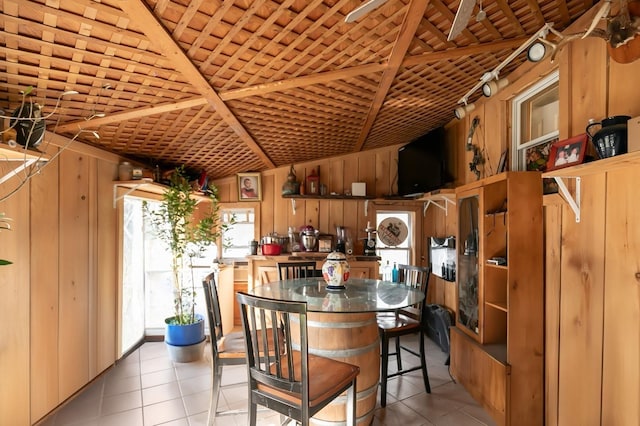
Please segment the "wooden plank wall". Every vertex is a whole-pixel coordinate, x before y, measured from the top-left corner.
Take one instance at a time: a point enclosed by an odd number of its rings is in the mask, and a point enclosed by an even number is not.
[[[363,252],[362,240],[365,236],[364,230],[368,222],[375,224],[376,210],[403,209],[414,212],[416,220],[416,241],[413,247],[415,264],[428,265],[428,254],[427,237],[432,236],[441,237],[455,235],[456,217],[455,208],[450,207],[447,215],[440,209],[431,206],[423,216],[424,201],[407,201],[385,200],[384,196],[397,191],[397,153],[399,145],[365,152],[294,165],[295,172],[299,181],[314,170],[319,174],[321,183],[327,185],[328,191],[342,194],[351,188],[351,182],[365,182],[367,186],[367,195],[378,198],[369,201],[367,207],[363,200],[319,199],[296,199],[294,213],[291,200],[281,197],[281,189],[290,170],[290,165],[261,173],[262,191],[262,201],[260,205],[260,217],[259,236],[274,232],[286,235],[289,227],[299,228],[304,225],[311,225],[323,233],[336,234],[336,226],[345,226],[356,244],[354,248],[359,255]],[[454,285],[435,276],[430,280],[429,302],[443,304],[455,310]],[[215,180],[222,203],[236,206],[239,202],[236,177]],[[461,157],[461,150],[454,139],[457,124],[448,130],[450,163]],[[459,180],[457,163],[451,163],[455,179]]]
[[[0,209],[13,219],[11,232],[3,233],[0,257],[11,259],[15,264],[2,267],[0,283],[5,293],[0,306],[5,317],[11,319],[12,327],[3,327],[0,333],[0,373],[4,379],[0,382],[0,424],[33,424],[115,362],[117,257],[112,182],[117,173],[118,157],[80,144],[74,144],[12,196],[0,204]],[[19,181],[14,177],[3,185],[14,188]],[[47,153],[52,155],[59,149],[50,144]]]
[[[319,172],[320,182],[326,184],[329,192],[343,193],[355,181],[364,181],[367,185],[367,195],[380,197],[369,202],[366,216],[365,203],[361,200],[325,200],[309,199],[295,200],[296,211],[294,215],[291,200],[281,198],[281,188],[289,172],[289,165],[262,173],[262,201],[259,206],[260,223],[258,235],[274,232],[286,235],[289,227],[297,228],[308,223],[324,232],[335,234],[335,227],[339,225],[346,226],[354,239],[365,237],[364,229],[368,221],[374,223],[376,210],[389,208],[415,210],[421,230],[418,236],[419,244],[414,247],[416,263],[427,265],[428,259],[427,236],[455,236],[456,222],[455,208],[450,207],[448,216],[438,208],[430,208],[424,217],[422,213],[423,202],[406,202],[383,200],[383,196],[397,191],[397,152],[399,145],[375,150],[313,162],[293,165],[299,181],[313,169]],[[454,284],[432,276],[429,288],[429,302],[445,305],[455,310]],[[446,128],[449,146],[449,162],[452,166],[454,177],[459,183],[463,167],[459,166],[457,159],[463,156],[463,149],[457,146],[458,123],[453,123]],[[222,203],[234,207],[244,204],[239,202],[236,177],[215,180]],[[360,254],[363,249],[361,244],[356,249]]]
[[[574,213],[558,195],[545,197],[545,265],[546,269],[545,350],[545,425],[579,424],[584,425],[640,425],[640,373],[639,369],[640,301],[637,282],[640,259],[636,242],[640,237],[637,217],[640,207],[632,189],[639,176],[637,170],[628,170],[597,174],[582,178],[582,215],[580,223],[576,223]],[[634,117],[640,115],[640,101],[630,86],[640,71],[640,60],[629,64],[619,64],[609,59],[605,42],[590,38],[565,45],[555,63],[525,64],[509,77],[511,84],[502,92],[476,106],[476,110],[457,127],[458,144],[463,144],[472,118],[477,114],[484,125],[474,143],[485,141],[484,149],[492,160],[510,144],[510,120],[508,104],[515,95],[557,68],[560,73],[560,109],[559,126],[561,139],[583,133],[590,117],[599,120],[609,116],[622,114]],[[591,11],[576,21],[567,33],[575,32],[588,26],[594,15]],[[474,176],[465,171],[466,182],[475,180]],[[487,167],[483,172],[490,176],[491,170]]]

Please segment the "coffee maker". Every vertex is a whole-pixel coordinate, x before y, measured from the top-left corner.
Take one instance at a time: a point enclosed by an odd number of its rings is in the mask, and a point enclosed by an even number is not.
[[[336,237],[337,235],[336,244],[336,251],[339,252],[346,254],[346,244],[347,240],[346,235],[346,228],[342,226],[337,226],[336,231]]]
[[[371,227],[370,222],[367,222],[367,226],[365,229],[367,236],[364,242],[364,256],[376,256],[376,241],[377,233],[376,229]]]

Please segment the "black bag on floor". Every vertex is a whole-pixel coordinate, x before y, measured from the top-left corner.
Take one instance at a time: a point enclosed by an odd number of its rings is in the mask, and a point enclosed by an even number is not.
[[[453,313],[447,308],[441,305],[435,304],[427,304],[424,314],[426,319],[426,332],[428,337],[438,344],[442,351],[448,354],[449,352],[450,342],[449,327],[453,325]]]

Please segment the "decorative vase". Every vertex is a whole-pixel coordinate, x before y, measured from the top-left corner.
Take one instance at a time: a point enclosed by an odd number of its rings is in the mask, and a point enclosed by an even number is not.
[[[299,185],[293,166],[292,164],[289,173],[287,177],[287,181],[283,184],[282,189],[282,195],[295,195],[299,193]]]
[[[332,252],[327,257],[322,267],[322,273],[328,289],[345,289],[345,284],[348,280],[350,275],[350,266],[347,260],[346,255],[340,252]]]

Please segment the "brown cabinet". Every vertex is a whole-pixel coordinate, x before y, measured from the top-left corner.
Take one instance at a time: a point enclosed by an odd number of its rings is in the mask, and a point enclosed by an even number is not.
[[[538,425],[543,423],[543,329],[542,190],[540,174],[536,172],[507,172],[457,188],[458,230],[457,320],[451,334],[451,369],[454,376],[487,410],[499,425]]]

